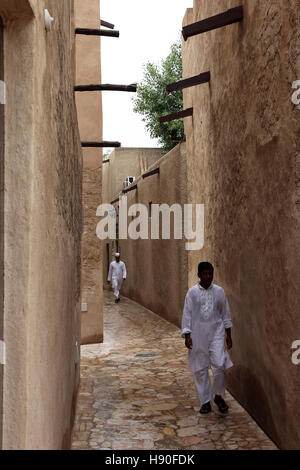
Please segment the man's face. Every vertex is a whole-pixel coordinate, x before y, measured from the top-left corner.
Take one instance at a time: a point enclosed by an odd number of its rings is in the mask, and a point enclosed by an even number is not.
[[[118,257],[120,256],[116,257],[116,262],[119,262],[120,261],[120,257]]]
[[[209,287],[211,284],[213,280],[213,271],[211,270],[203,270],[199,275],[201,283],[201,285],[205,287]]]

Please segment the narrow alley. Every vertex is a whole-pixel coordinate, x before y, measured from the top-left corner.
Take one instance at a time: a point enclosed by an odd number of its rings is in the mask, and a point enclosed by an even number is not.
[[[229,415],[220,415],[214,405],[212,415],[200,416],[192,375],[187,368],[187,353],[178,328],[136,303],[124,297],[119,304],[113,303],[112,294],[105,291],[104,296],[104,344],[81,346],[81,381],[76,420],[73,435],[73,449],[124,450],[159,450],[271,450],[277,448],[241,406],[227,393],[227,400],[230,407]]]
[[[300,115],[300,0],[130,0],[0,0],[0,451],[106,450],[102,455],[148,450],[152,453],[206,450],[271,450],[300,451]],[[211,394],[208,369],[215,377]]]

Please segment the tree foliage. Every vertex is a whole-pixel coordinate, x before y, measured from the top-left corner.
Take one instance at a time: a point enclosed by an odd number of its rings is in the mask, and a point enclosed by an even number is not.
[[[144,76],[142,82],[138,84],[136,97],[134,99],[134,112],[143,115],[143,121],[152,138],[157,138],[167,152],[184,139],[184,130],[183,119],[173,121],[166,123],[160,123],[159,118],[165,115],[181,111],[183,106],[183,94],[181,90],[167,94],[166,87],[170,83],[178,81],[182,78],[182,52],[181,41],[172,45],[170,53],[165,60],[161,61],[160,66],[149,62],[144,65]]]
[[[104,151],[103,154],[103,158],[102,156],[103,161],[107,161],[105,160],[109,159],[109,157],[111,153],[111,151]]]

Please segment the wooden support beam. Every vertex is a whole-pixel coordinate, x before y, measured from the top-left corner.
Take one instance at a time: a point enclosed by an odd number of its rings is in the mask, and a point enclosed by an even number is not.
[[[105,27],[112,29],[114,29],[115,26],[112,24],[103,20],[100,20],[100,24]]]
[[[114,204],[119,201],[119,196],[118,198],[111,202],[111,205]]]
[[[193,108],[187,108],[187,109],[180,112],[164,116],[159,119],[160,123],[169,122],[178,119],[193,115]]]
[[[102,162],[103,164],[111,162],[110,161],[108,158],[107,160],[103,160]]]
[[[239,22],[243,19],[243,5],[235,8],[230,9],[225,12],[206,19],[183,27],[182,34],[185,41],[190,37],[196,35],[201,34],[205,32],[223,27],[234,23]]]
[[[166,89],[168,93],[197,85],[210,82],[210,78],[211,78],[210,72],[206,72],[195,76],[176,82],[167,85]]]
[[[112,31],[104,29],[94,29],[80,28],[76,28],[75,30],[75,34],[80,35],[98,36],[111,37],[117,37],[117,39],[120,35],[119,31],[113,30],[115,31]]]
[[[100,142],[81,142],[82,147],[86,148],[89,147],[97,147],[101,148],[108,147],[108,148],[113,147],[119,147],[122,145],[118,142],[115,142],[104,141]]]
[[[136,184],[133,186],[129,187],[129,188],[122,191],[124,194],[126,193],[134,190],[137,189],[137,184]]]
[[[160,169],[159,167],[155,169],[143,174],[142,176],[143,178],[144,179],[153,175],[158,174],[160,173]]]
[[[73,87],[76,92],[98,91],[119,91],[132,92],[136,92],[137,86],[136,84],[126,85],[122,85],[102,84],[96,85],[90,84],[92,85],[80,85]]]

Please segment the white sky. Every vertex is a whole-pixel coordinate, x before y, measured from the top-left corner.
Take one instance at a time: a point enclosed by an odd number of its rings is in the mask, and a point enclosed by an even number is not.
[[[102,83],[123,84],[125,85],[141,81],[143,77],[143,66],[147,61],[158,63],[168,55],[171,45],[179,39],[182,26],[182,22],[186,9],[193,7],[193,0],[100,0],[101,18],[102,19],[115,25],[115,29],[120,31],[120,38],[102,37]],[[141,116],[133,112],[132,93],[124,92],[102,92],[104,121],[103,140],[120,141],[123,147],[158,147],[157,141],[151,138],[144,126]]]

